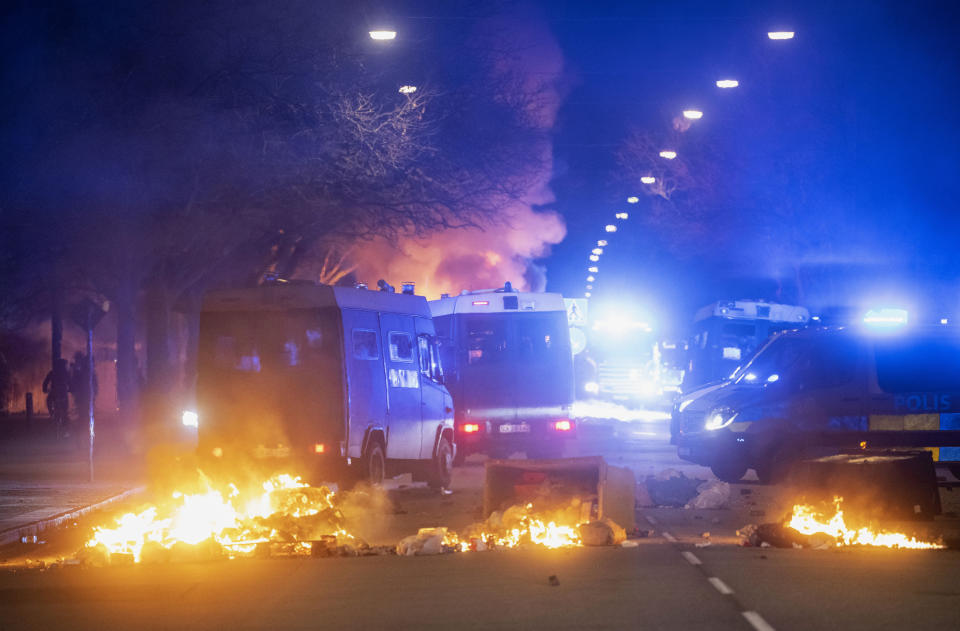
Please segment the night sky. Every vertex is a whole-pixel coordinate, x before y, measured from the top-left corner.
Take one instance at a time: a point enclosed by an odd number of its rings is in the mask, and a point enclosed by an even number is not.
[[[616,210],[631,210],[631,217],[604,255],[594,297],[599,301],[630,298],[665,319],[686,316],[699,304],[722,298],[751,297],[792,300],[801,295],[814,309],[878,299],[896,301],[960,315],[957,254],[958,140],[957,107],[960,103],[958,13],[954,3],[840,2],[780,4],[745,2],[603,3],[543,3],[543,9],[563,52],[572,87],[561,108],[555,132],[555,205],[567,221],[568,236],[547,261],[549,288],[571,294],[583,290],[589,251]],[[668,129],[672,117],[689,105],[706,113],[686,134],[691,143],[701,136],[729,160],[719,165],[734,192],[710,229],[716,243],[682,244],[683,237],[662,224],[652,228],[643,221],[647,198],[632,207],[623,201],[635,192],[616,178],[615,150],[629,128]],[[769,42],[767,30],[796,30],[795,40]],[[729,92],[714,87],[715,79],[737,77],[742,86]],[[804,287],[797,290],[797,267]]]

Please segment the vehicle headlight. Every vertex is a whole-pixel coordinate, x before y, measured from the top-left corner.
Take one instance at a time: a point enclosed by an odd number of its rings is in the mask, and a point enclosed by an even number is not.
[[[599,383],[591,381],[584,384],[584,390],[588,393],[595,394],[599,393]]]
[[[195,411],[189,410],[185,410],[182,414],[182,424],[187,427],[197,428],[199,419],[198,415]]]
[[[704,426],[705,430],[718,430],[726,427],[734,421],[736,414],[734,411],[727,409],[715,409],[708,414]]]

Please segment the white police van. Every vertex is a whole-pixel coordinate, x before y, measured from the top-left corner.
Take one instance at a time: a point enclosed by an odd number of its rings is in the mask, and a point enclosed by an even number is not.
[[[516,292],[507,282],[503,289],[464,293],[429,302],[441,345],[444,369],[456,412],[456,437],[459,463],[468,453],[485,453],[503,457],[515,451],[523,451],[530,457],[557,457],[563,454],[565,442],[575,436],[575,424],[570,415],[574,394],[573,362],[566,308],[562,295],[553,293]]]

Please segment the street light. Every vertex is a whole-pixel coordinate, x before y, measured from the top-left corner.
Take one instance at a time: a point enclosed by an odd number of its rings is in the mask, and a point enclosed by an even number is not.
[[[616,213],[615,218],[617,219],[621,219],[625,220],[629,217],[628,213],[624,212],[619,212],[621,213]]]
[[[617,231],[617,226],[612,224],[609,224],[605,226],[605,231],[609,233],[612,233]]]
[[[659,156],[666,159],[671,160],[675,159],[677,156],[677,152],[670,150],[664,150],[659,152]]]
[[[795,32],[789,31],[774,31],[767,33],[769,39],[774,40],[788,40],[794,38]]]
[[[404,85],[399,88],[398,92],[402,94],[412,94],[417,91],[417,87],[412,85]]]
[[[724,79],[715,81],[718,88],[724,88],[728,89],[731,88],[735,88],[739,86],[739,81],[734,79]]]
[[[653,176],[642,176],[640,179],[643,184],[653,184],[656,182],[656,178]]]
[[[585,286],[587,290],[591,290],[593,289],[593,285],[592,284],[589,284]]]
[[[593,282],[595,281],[595,277],[592,275],[590,275],[585,279],[589,282]]]
[[[627,202],[633,204],[638,203],[639,199],[637,196],[631,196],[627,198]]]
[[[588,268],[588,271],[592,273],[598,273],[598,267],[596,266],[592,266]]]
[[[684,110],[682,115],[686,118],[690,120],[700,120],[703,116],[703,112],[698,110]]]
[[[598,239],[597,244],[599,247],[606,247],[608,244],[609,243],[605,240],[599,240]]]
[[[585,292],[584,295],[585,298],[589,298],[591,297],[591,293],[589,292]]]
[[[397,34],[396,31],[388,30],[370,30],[369,33],[370,38],[374,40],[380,41],[391,40],[395,39]]]
[[[595,248],[592,251],[593,254],[599,255],[603,254],[603,249],[599,247]]]
[[[595,255],[590,255],[589,260],[593,262],[598,262],[599,260],[599,256]]]

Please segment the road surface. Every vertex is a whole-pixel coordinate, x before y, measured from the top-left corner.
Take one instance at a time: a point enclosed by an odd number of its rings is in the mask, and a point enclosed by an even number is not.
[[[13,564],[0,573],[0,629],[90,628],[195,629],[503,628],[558,629],[960,629],[960,553],[953,551],[829,550],[739,548],[735,530],[749,521],[772,521],[791,501],[778,489],[748,482],[735,486],[730,508],[710,511],[658,508],[641,508],[638,522],[651,532],[633,548],[589,548],[554,550],[515,550],[422,557],[384,557],[317,559],[262,559],[102,568],[63,567],[47,571]],[[463,527],[479,518],[482,464],[473,457],[457,473],[452,496],[438,496],[417,485],[392,484],[390,512],[369,526],[371,541],[391,542],[424,526]],[[604,455],[610,462],[632,467],[640,479],[671,467],[707,479],[707,470],[677,461],[668,441],[666,420],[650,417],[645,420],[596,422],[583,426],[579,440],[566,455]],[[65,533],[62,541],[50,541],[50,550],[70,544],[81,533]]]

